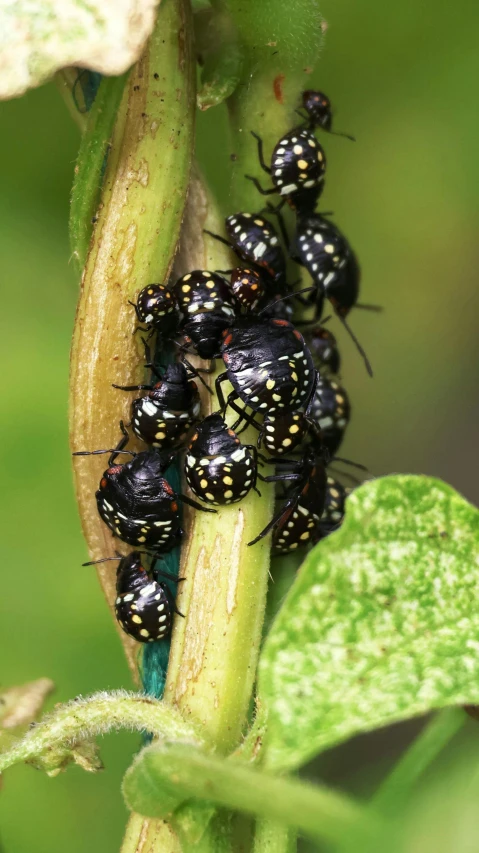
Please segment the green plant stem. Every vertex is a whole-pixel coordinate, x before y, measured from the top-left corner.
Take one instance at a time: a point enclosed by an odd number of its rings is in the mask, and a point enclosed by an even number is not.
[[[257,822],[254,843],[253,853],[294,853],[297,849],[297,843],[296,832],[289,827],[283,824],[260,818]]]
[[[72,346],[70,428],[72,450],[92,450],[116,445],[118,438],[118,423],[121,418],[128,423],[132,396],[118,391],[111,384],[128,385],[143,381],[144,356],[138,336],[133,335],[136,324],[135,314],[128,302],[149,282],[166,280],[171,272],[187,195],[194,138],[195,96],[195,71],[191,37],[190,9],[187,0],[163,0],[152,36],[141,59],[131,71],[114,127],[98,211],[83,277]],[[91,559],[114,556],[119,545],[98,515],[94,495],[105,464],[104,456],[75,458],[74,464],[77,496],[82,524]],[[115,597],[115,572],[110,563],[99,564],[98,573],[108,602],[111,607]],[[137,644],[119,630],[133,676],[137,678]]]
[[[152,698],[119,691],[112,693],[101,693],[85,699],[76,700],[60,707],[32,729],[10,749],[0,755],[0,772],[19,762],[31,761],[56,750],[63,750],[67,752],[76,744],[112,730],[127,729],[152,733],[161,738],[188,741],[193,744],[201,742],[197,732],[191,724],[184,721],[177,711]]]
[[[128,75],[118,77],[104,78],[101,83],[91,111],[89,112],[77,159],[71,198],[70,217],[70,236],[72,253],[78,264],[80,271],[85,266],[92,230],[92,221],[98,205],[103,173],[105,168],[109,142],[112,134],[125,84]]]
[[[167,802],[176,795],[189,796],[296,828],[307,835],[320,841],[339,842],[345,840],[353,831],[358,839],[365,840],[370,832],[376,830],[379,824],[374,814],[367,809],[363,809],[347,797],[320,786],[314,786],[295,780],[282,778],[259,772],[232,761],[222,759],[179,744],[149,747],[142,752],[127,773],[124,782],[124,795],[136,812],[162,818],[165,814],[164,796]]]
[[[433,718],[424,728],[398,762],[374,795],[372,802],[376,810],[389,814],[401,811],[404,804],[411,795],[412,789],[419,778],[461,728],[467,719],[465,712],[462,708],[446,708],[436,714]]]

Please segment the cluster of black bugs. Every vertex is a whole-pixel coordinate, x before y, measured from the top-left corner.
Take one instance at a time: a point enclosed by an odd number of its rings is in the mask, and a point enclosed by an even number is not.
[[[237,212],[225,219],[226,237],[214,235],[232,249],[242,264],[230,271],[192,270],[171,285],[153,284],[144,287],[133,305],[143,336],[146,366],[153,372],[150,384],[115,387],[120,390],[142,392],[132,403],[130,425],[121,424],[122,438],[114,449],[81,452],[77,455],[110,453],[110,457],[96,493],[98,512],[115,537],[136,549],[118,560],[116,614],[121,627],[139,642],[152,642],[168,635],[176,609],[173,595],[163,581],[176,579],[162,568],[162,558],[181,541],[181,503],[207,513],[240,501],[262,481],[278,484],[277,510],[268,524],[249,545],[253,545],[271,531],[273,554],[286,554],[319,541],[341,524],[348,490],[328,469],[340,446],[351,414],[347,393],[338,382],[340,355],[334,334],[320,322],[325,299],[352,336],[370,373],[370,364],[345,319],[358,302],[360,271],[356,257],[345,237],[327,216],[315,212],[326,174],[326,156],[314,132],[318,129],[333,132],[331,105],[324,93],[310,91],[302,93],[302,123],[278,140],[269,164],[265,163],[261,138],[254,132],[261,167],[270,177],[272,186],[264,189],[255,177],[250,177],[262,195],[278,194],[279,203],[266,209],[279,220],[279,234],[264,213]],[[219,410],[202,419],[199,382],[207,387],[204,376],[220,358],[225,368],[214,381]],[[296,292],[288,282],[287,255],[310,273],[312,285]],[[166,476],[169,468],[179,457],[193,498],[173,488]],[[291,239],[288,235],[280,211],[286,201],[295,213],[296,227]],[[148,448],[137,453],[126,449],[130,429]],[[312,306],[313,322],[294,321],[297,306]],[[256,444],[245,444],[239,435],[249,425],[258,432]],[[180,359],[159,367],[159,357],[172,353],[176,347]],[[210,368],[193,367],[189,355],[211,362]],[[154,335],[157,344],[152,359],[149,341]],[[231,426],[224,420],[227,409],[231,414]],[[303,322],[304,335],[296,327]]]

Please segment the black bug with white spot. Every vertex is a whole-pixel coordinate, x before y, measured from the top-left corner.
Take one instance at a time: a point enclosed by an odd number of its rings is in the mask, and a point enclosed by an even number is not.
[[[199,417],[201,405],[197,384],[189,378],[187,370],[183,363],[175,363],[167,366],[162,378],[153,385],[121,386],[113,386],[125,391],[140,390],[147,390],[148,394],[133,401],[131,411],[131,426],[136,436],[145,443],[164,450],[180,446]]]
[[[316,304],[316,317],[320,318],[325,296],[332,306],[336,315],[344,326],[362,357],[369,375],[372,376],[372,368],[365,352],[346,321],[346,317],[354,306],[357,305],[361,273],[356,256],[345,237],[333,223],[319,214],[299,217],[295,234],[291,247],[291,256],[299,263],[306,268],[313,280],[313,295],[310,300]],[[376,306],[360,306],[372,310],[381,310]]]
[[[326,168],[326,158],[323,150],[311,129],[298,127],[286,133],[273,150],[270,167],[264,161],[262,140],[257,134],[253,133],[258,145],[258,155],[261,168],[270,175],[273,184],[272,188],[264,189],[256,178],[248,175],[262,195],[277,193],[289,203],[292,208],[305,214],[313,211],[323,188]]]
[[[329,452],[330,456],[334,456],[341,444],[351,415],[351,409],[349,399],[345,389],[336,382],[324,376],[319,376],[314,395],[311,402],[309,417],[321,431],[322,442]]]
[[[189,486],[196,496],[205,502],[217,505],[227,505],[242,500],[252,488],[256,488],[257,470],[257,456],[255,447],[242,444],[235,432],[229,428],[219,414],[212,414],[202,421],[191,441],[185,458],[185,474]]]
[[[163,284],[150,284],[143,288],[138,295],[137,302],[132,304],[135,309],[138,320],[146,326],[148,331],[157,333],[159,345],[162,349],[168,341],[178,330],[180,321],[179,305],[172,291]]]
[[[282,506],[258,536],[248,544],[253,545],[273,530],[273,553],[278,554],[290,553],[300,547],[311,544],[312,538],[323,513],[326,497],[326,472],[324,462],[311,446],[299,461],[285,460],[277,466],[277,474],[265,477],[265,481],[292,484],[287,490]]]
[[[149,573],[143,566],[141,554],[135,551],[121,559],[117,571],[115,610],[116,617],[124,632],[139,642],[145,643],[163,639],[171,632],[173,613],[176,609],[171,595],[166,585],[156,578],[164,574],[160,571],[156,574],[154,563]]]
[[[299,218],[292,248],[292,254],[307,270],[311,276],[321,295],[324,294],[334,307],[336,313],[344,318],[358,300],[360,280],[360,269],[355,255],[348,241],[334,224],[319,214]]]
[[[321,374],[325,373],[333,375],[339,372],[341,363],[341,359],[339,350],[335,336],[326,328],[322,326],[317,326],[305,332],[305,338],[310,349],[316,367]]]
[[[181,329],[187,341],[192,343],[193,347],[201,358],[208,359],[215,358],[219,353],[219,347],[222,333],[232,322],[238,309],[236,300],[228,283],[223,277],[216,273],[205,270],[195,270],[179,278],[174,287],[174,293],[178,301],[182,315]]]
[[[319,541],[341,526],[344,518],[346,499],[351,491],[333,477],[327,476],[325,507],[319,523],[313,537],[314,544]]]
[[[260,214],[242,213],[237,213],[225,218],[225,229],[229,239],[225,241],[244,262],[260,269],[266,276],[265,283],[267,287],[271,280],[281,288],[285,287],[287,269],[285,256],[277,233],[273,225]]]
[[[302,335],[288,321],[275,319],[265,320],[258,318],[240,318],[224,334],[221,350],[226,372],[217,377],[215,384],[220,406],[224,410],[228,404],[243,418],[245,413],[236,403],[237,398],[255,412],[262,414],[297,410],[308,403],[314,391],[317,375],[311,355]],[[224,381],[229,381],[234,388],[225,401],[221,386]]]
[[[78,452],[73,455],[94,455],[111,452],[108,469],[104,472],[95,496],[100,516],[115,536],[134,547],[142,546],[158,553],[165,553],[177,545],[182,533],[178,501],[184,502],[196,509],[211,512],[216,511],[204,507],[186,496],[175,492],[164,476],[173,459],[171,454],[148,450],[137,454],[122,449],[128,440],[128,435],[125,430],[124,438],[115,450],[87,451]],[[133,459],[123,464],[114,464],[118,453],[128,453]]]

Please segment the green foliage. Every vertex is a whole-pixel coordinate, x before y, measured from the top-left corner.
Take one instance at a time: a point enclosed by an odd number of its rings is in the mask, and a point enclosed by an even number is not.
[[[479,579],[478,575],[479,513],[449,486],[428,477],[393,476],[369,482],[350,495],[344,526],[309,553],[266,641],[259,667],[259,697],[268,714],[268,728],[265,740],[265,766],[282,770],[299,766],[320,751],[356,734],[444,706],[479,702]]]
[[[109,144],[125,84],[126,75],[116,78],[105,78],[101,83],[92,108],[88,116],[87,124],[81,140],[72,190],[70,213],[70,236],[72,252],[81,273],[85,265],[92,229],[92,221],[98,205],[102,181],[107,159]]]
[[[143,750],[125,776],[123,789],[127,801],[131,808],[144,815],[163,818],[167,817],[176,798],[189,795],[203,801],[297,827],[311,837],[325,841],[342,842],[354,830],[356,839],[360,836],[364,840],[371,831],[377,829],[379,823],[374,816],[345,796],[331,791],[322,786],[314,786],[294,780],[286,780],[245,767],[235,761],[208,755],[183,744],[159,745],[155,744]]]

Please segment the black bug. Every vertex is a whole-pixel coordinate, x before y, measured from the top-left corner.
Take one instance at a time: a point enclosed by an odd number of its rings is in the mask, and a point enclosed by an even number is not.
[[[360,268],[355,254],[346,238],[332,222],[319,214],[299,218],[292,248],[292,256],[307,269],[320,293],[325,295],[340,316],[345,317],[357,302],[360,283]]]
[[[138,320],[146,326],[146,331],[158,333],[158,344],[162,349],[167,341],[178,331],[180,323],[180,315],[178,302],[171,290],[162,284],[150,284],[143,288],[138,295],[136,304],[132,302],[130,303],[135,309]]]
[[[245,176],[252,181],[263,196],[277,193],[295,209],[300,210],[304,213],[312,212],[323,189],[326,166],[326,158],[323,150],[311,129],[298,127],[290,131],[278,142],[273,151],[270,166],[267,165],[264,159],[262,139],[255,133],[252,134],[257,141],[260,166],[271,178],[274,187],[264,189],[256,178],[249,175]]]
[[[319,128],[335,135],[343,136],[355,142],[354,137],[338,131],[333,131],[332,127],[333,115],[331,102],[327,95],[320,91],[316,90],[305,90],[302,94],[302,107],[306,114],[306,119],[310,129]]]
[[[234,325],[225,331],[221,348],[221,353],[227,370],[216,378],[215,385],[221,409],[225,410],[228,405],[244,419],[244,413],[235,401],[239,399],[253,411],[261,414],[295,410],[307,405],[314,392],[317,376],[311,355],[300,332],[286,320],[253,318],[239,318]],[[221,385],[224,381],[228,381],[234,386],[225,401]]]
[[[339,373],[341,363],[341,359],[339,350],[335,336],[328,329],[323,326],[316,326],[305,331],[305,337],[313,358],[316,367],[321,374],[325,373],[333,375]]]
[[[166,450],[181,445],[191,428],[198,421],[201,405],[197,384],[189,378],[187,369],[181,362],[167,365],[163,376],[154,385],[112,386],[125,391],[147,390],[147,395],[134,400],[132,404],[131,426],[136,436],[147,444]]]
[[[137,641],[143,643],[149,643],[166,638],[171,632],[173,613],[182,614],[177,610],[174,599],[167,585],[157,579],[161,577],[177,582],[182,579],[155,567],[158,561],[154,559],[149,572],[143,565],[142,552],[134,551],[126,556],[95,561],[83,565],[90,565],[111,560],[119,560],[117,571],[115,609],[116,617],[124,632]]]
[[[258,272],[249,269],[235,268],[231,273],[230,286],[235,298],[239,304],[247,314],[255,311],[262,301],[265,294],[265,286]]]
[[[178,542],[182,533],[178,500],[202,511],[215,512],[215,510],[204,507],[184,495],[175,492],[164,476],[173,459],[171,454],[150,450],[137,453],[123,450],[128,440],[128,434],[123,426],[124,437],[114,450],[80,451],[73,455],[95,455],[110,452],[109,467],[103,474],[96,495],[97,506],[100,516],[116,537],[133,546],[143,546],[158,553],[170,551]],[[116,455],[126,453],[132,456],[131,460],[123,464],[115,464]]]
[[[351,491],[340,482],[331,476],[327,476],[325,507],[319,523],[313,534],[313,542],[316,543],[340,527],[344,518],[346,499]]]
[[[309,417],[321,432],[321,440],[331,456],[334,456],[342,442],[346,428],[349,422],[351,414],[351,409],[348,396],[344,388],[334,381],[324,376],[320,376],[312,399],[309,411]]]
[[[303,411],[294,411],[276,415],[266,414],[262,424],[253,423],[260,431],[258,442],[258,446],[263,445],[270,454],[275,457],[292,452],[303,442],[310,428],[310,422]]]
[[[218,356],[222,332],[229,326],[234,319],[238,308],[236,300],[228,283],[224,278],[216,273],[203,270],[195,270],[181,277],[174,286],[174,292],[179,304],[182,315],[181,328],[187,343],[191,343],[199,356],[204,359],[211,359]]]
[[[286,286],[286,275],[287,271],[286,260],[278,235],[273,225],[260,214],[256,213],[237,213],[226,217],[225,222],[225,229],[228,239],[209,231],[204,232],[226,245],[235,252],[238,257],[249,265],[263,273],[266,287],[273,283],[282,289]]]
[[[306,268],[313,280],[312,301],[316,303],[316,318],[321,316],[324,298],[329,300],[335,312],[355,344],[363,359],[368,372],[372,377],[372,369],[366,354],[350,327],[345,318],[354,306],[377,310],[377,306],[361,306],[357,304],[360,281],[360,269],[356,256],[346,238],[332,222],[319,214],[298,217],[296,232],[291,247],[291,255],[299,263]]]
[[[311,446],[299,461],[281,460],[278,465],[279,473],[265,477],[266,482],[292,483],[291,487],[287,489],[284,501],[280,509],[257,537],[247,544],[253,545],[273,530],[273,549],[275,553],[287,553],[310,543],[315,530],[323,513],[326,497],[326,471],[324,463]]]
[[[220,505],[235,503],[243,499],[251,489],[255,489],[257,476],[257,455],[256,448],[242,444],[234,431],[228,427],[219,414],[212,414],[203,420],[196,430],[188,449],[185,461],[185,473],[188,484],[195,495],[205,502]]]

